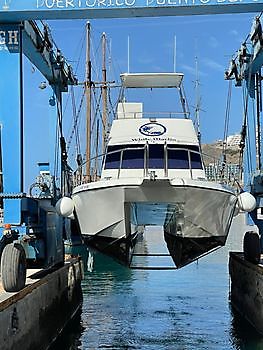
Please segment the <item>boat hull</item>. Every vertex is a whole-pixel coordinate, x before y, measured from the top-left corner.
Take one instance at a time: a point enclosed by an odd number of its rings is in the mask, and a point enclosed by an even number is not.
[[[154,181],[142,178],[141,182],[134,182],[124,183],[116,181],[100,182],[93,184],[82,185],[73,192],[73,199],[75,206],[75,210],[80,226],[81,232],[88,242],[99,250],[111,256],[128,265],[130,264],[138,232],[142,227],[150,225],[162,226],[168,250],[178,268],[185,265],[216,248],[224,245],[229,231],[236,204],[236,197],[232,191],[221,186],[204,181],[179,179],[170,180],[166,179]]]

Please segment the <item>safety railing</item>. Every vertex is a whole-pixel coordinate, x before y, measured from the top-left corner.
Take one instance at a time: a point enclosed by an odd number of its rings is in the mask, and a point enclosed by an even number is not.
[[[169,147],[167,143],[163,144],[163,167],[159,167],[151,166],[152,158],[150,160],[150,147],[152,145],[147,142],[144,146],[138,147],[128,147],[122,148],[99,155],[91,158],[90,160],[92,172],[90,176],[86,176],[83,169],[87,163],[86,161],[76,170],[74,178],[74,186],[84,183],[91,182],[98,180],[101,175],[101,169],[104,168],[113,174],[108,177],[115,177],[113,172],[115,171],[116,177],[118,180],[121,176],[123,171],[127,171],[131,170],[136,171],[141,170],[143,177],[150,177],[152,171],[158,171],[158,175],[163,170],[163,177],[168,177],[171,170],[178,170],[189,171],[189,177],[193,180],[193,170],[204,170],[204,163],[202,154],[200,152],[184,147]],[[187,152],[186,164],[189,166],[182,168],[175,168],[169,169],[169,162],[171,159],[169,156],[169,152],[177,152],[175,151]],[[128,156],[125,160],[125,153],[130,152],[135,152],[138,151],[143,151],[143,158],[139,158],[142,163],[142,167],[124,166],[124,161],[128,163]],[[115,161],[119,166],[107,168],[106,157],[118,155],[117,159]],[[192,168],[192,154],[200,155],[200,167],[196,168]],[[96,168],[98,164],[101,164],[100,170]]]
[[[99,180],[101,176],[101,169],[106,168],[104,169],[109,171],[109,178],[115,178],[119,179],[123,174],[123,171],[137,171],[137,175],[141,169],[141,176],[151,178],[153,172],[157,172],[160,177],[160,171],[163,171],[163,177],[170,177],[173,170],[172,177],[175,173],[174,170],[189,171],[189,178],[193,180],[194,174],[194,170],[204,170],[205,174],[204,178],[209,181],[224,183],[230,185],[236,181],[240,181],[240,170],[237,166],[235,170],[232,163],[230,168],[229,164],[225,164],[221,160],[206,154],[184,147],[172,147],[166,143],[163,144],[163,167],[157,167],[151,166],[153,160],[150,156],[150,146],[152,145],[147,142],[144,146],[136,147],[128,147],[122,148],[93,157],[89,160],[90,164],[91,174],[88,176],[84,174],[84,168],[87,162],[85,161],[77,170],[74,175],[74,186]],[[188,165],[182,168],[176,167],[168,167],[173,157],[170,157],[170,152],[176,152],[174,151],[187,152],[186,163]],[[126,152],[143,151],[143,157],[136,159],[142,162],[142,167],[136,167],[124,165],[124,161],[129,164],[129,157],[125,157]],[[106,162],[106,157],[113,156],[116,154],[119,156],[113,161],[117,163],[115,167],[109,167],[105,166]],[[197,155],[200,156],[200,162],[198,167],[194,166],[193,155]],[[177,162],[174,158],[173,162]],[[198,157],[197,158],[197,162],[199,162]],[[100,165],[98,170],[99,163]]]
[[[116,114],[116,119],[124,119],[122,118],[129,119],[147,118],[150,119],[163,119],[180,118],[184,117],[185,118],[189,118],[190,116],[190,112],[127,112],[122,112],[118,111]]]
[[[202,157],[207,181],[218,182],[223,183],[232,186],[236,186],[236,182],[242,183],[241,174],[241,170],[242,170],[239,165],[240,164],[233,164],[222,161],[222,159],[213,157],[209,155],[202,153]]]

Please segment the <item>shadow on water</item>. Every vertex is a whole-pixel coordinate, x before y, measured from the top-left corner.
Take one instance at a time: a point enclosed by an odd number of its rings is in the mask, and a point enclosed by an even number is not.
[[[98,252],[93,253],[94,263],[92,272],[85,271],[85,277],[82,284],[83,293],[89,294],[95,294],[99,293],[101,295],[102,293],[106,294],[121,287],[125,284],[125,288],[128,288],[133,278],[133,271],[126,267],[121,265],[115,261],[111,258],[104,255]]]
[[[84,331],[84,328],[81,323],[81,316],[82,310],[79,310],[72,320],[70,320],[65,328],[58,338],[49,349],[50,350],[77,350],[82,349],[81,344],[81,339],[80,341],[81,336]]]
[[[232,318],[230,331],[230,335],[231,341],[235,349],[240,350],[263,350],[263,336],[257,332],[253,326],[233,308],[230,303],[230,310]]]

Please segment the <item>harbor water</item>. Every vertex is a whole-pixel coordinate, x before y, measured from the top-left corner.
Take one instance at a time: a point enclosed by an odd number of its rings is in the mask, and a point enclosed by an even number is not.
[[[98,254],[94,256],[94,272],[87,272],[83,284],[83,303],[82,312],[72,321],[51,349],[133,349],[158,350],[163,349],[188,350],[192,349],[205,350],[239,349],[250,350],[256,350],[263,349],[263,338],[243,319],[232,309],[229,298],[228,252],[241,250],[242,238],[245,229],[240,218],[234,223],[226,246],[190,265],[178,270],[131,270],[121,266],[110,259]],[[165,246],[160,239],[160,231],[155,228],[146,232],[146,241],[142,242],[138,249],[150,253],[164,252]],[[136,257],[134,264],[141,266],[173,266],[167,257]]]

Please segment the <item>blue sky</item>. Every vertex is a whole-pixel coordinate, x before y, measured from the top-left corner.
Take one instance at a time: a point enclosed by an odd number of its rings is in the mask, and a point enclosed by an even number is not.
[[[250,30],[254,14],[246,14],[176,17],[91,20],[93,39],[93,50],[96,54],[96,60],[100,60],[98,53],[99,38],[102,32],[106,32],[107,36],[111,43],[112,60],[110,79],[118,79],[119,72],[127,72],[127,38],[130,37],[130,72],[166,72],[173,71],[173,59],[174,39],[176,35],[177,52],[176,57],[176,70],[185,74],[184,84],[189,105],[194,107],[195,101],[194,83],[195,79],[195,56],[198,56],[200,83],[200,92],[202,100],[201,124],[202,138],[203,142],[212,142],[217,139],[223,138],[224,122],[228,84],[224,79],[224,70],[228,67],[231,56],[238,49]],[[47,121],[56,112],[48,104],[48,100],[52,93],[50,89],[41,90],[37,87],[43,79],[33,68],[31,64],[27,63],[25,72],[26,100],[26,131],[31,133],[32,139],[27,141],[27,148],[31,150],[26,158],[29,171],[29,178],[36,171],[35,162],[52,158],[53,146],[47,139],[50,132]],[[49,21],[53,37],[67,59],[75,66],[80,54],[80,47],[85,31],[85,20],[69,20],[67,21]],[[242,92],[240,88],[234,88],[231,108],[230,129],[230,134],[240,132],[242,120],[242,103],[241,96]],[[72,117],[69,103],[65,113],[65,135],[69,136]],[[175,110],[171,98],[164,96],[161,102],[162,109]],[[77,74],[80,81],[84,80],[84,53],[80,56],[81,60]],[[32,150],[36,148],[31,145],[35,140],[39,146],[38,152]],[[77,101],[80,94],[76,91]],[[65,93],[64,100],[68,98]]]

